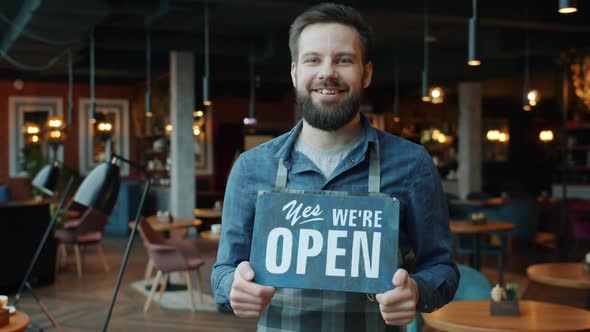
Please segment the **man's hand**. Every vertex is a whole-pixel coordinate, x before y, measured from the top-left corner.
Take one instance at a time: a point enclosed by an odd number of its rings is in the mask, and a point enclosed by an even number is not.
[[[239,264],[235,270],[234,277],[230,293],[230,303],[236,315],[243,318],[258,318],[262,312],[270,302],[275,292],[275,287],[264,286],[251,282],[254,278],[254,272],[247,261],[244,261]]]
[[[399,268],[394,275],[392,281],[396,287],[394,289],[387,292],[376,295],[376,299],[380,304],[380,310],[383,318],[387,325],[401,326],[411,323],[415,315],[416,310],[416,306],[419,300],[419,289],[416,281],[409,277],[408,271]]]

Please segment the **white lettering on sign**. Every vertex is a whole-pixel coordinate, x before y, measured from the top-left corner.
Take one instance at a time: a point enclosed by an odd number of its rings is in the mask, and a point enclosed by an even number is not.
[[[328,237],[326,246],[321,232],[311,229],[300,229],[296,255],[296,274],[305,274],[308,260],[316,260],[317,263],[325,265],[325,276],[331,276],[342,277],[346,276],[346,268],[337,266],[337,258],[351,253],[350,268],[350,277],[359,277],[359,271],[361,256],[364,264],[364,273],[366,278],[379,278],[379,265],[381,242],[381,232],[374,232],[370,242],[366,231],[353,231],[352,247],[346,248],[338,247],[339,239],[348,237],[349,232],[342,230],[329,230],[327,236]],[[270,231],[267,242],[266,251],[266,271],[275,274],[284,274],[290,269],[293,255],[293,234],[288,228],[280,227]],[[280,252],[280,264],[276,261]],[[282,239],[282,246],[279,247],[279,239]],[[325,261],[317,262],[317,259],[325,259]],[[325,255],[319,255],[324,251]]]
[[[382,226],[380,222],[382,219],[382,211],[360,210],[350,209],[332,209],[333,222],[333,226],[342,226],[357,227],[356,218],[362,219],[362,227],[375,228],[381,228]]]
[[[346,254],[346,250],[342,248],[338,248],[338,238],[347,237],[347,231],[335,230],[330,230],[328,233],[328,244],[327,259],[325,273],[328,276],[345,276],[345,269],[337,268],[336,265],[336,256],[343,256]]]
[[[266,267],[269,272],[276,274],[281,274],[287,272],[291,264],[292,246],[292,234],[290,230],[286,228],[279,227],[274,229],[269,233],[266,252]],[[278,243],[280,238],[282,238],[282,256],[280,265],[277,265],[277,254],[279,250]]]
[[[323,246],[323,240],[322,235],[319,231],[310,229],[301,229],[300,232],[299,242],[297,254],[297,261],[296,274],[306,274],[306,265],[308,257],[314,257],[320,254]],[[311,238],[312,246],[309,245]]]
[[[323,221],[324,218],[319,217],[323,211],[321,210],[319,204],[314,207],[310,206],[306,206],[302,212],[303,203],[298,204],[297,200],[293,200],[283,206],[282,211],[288,210],[287,214],[285,218],[287,220],[291,219],[290,223],[293,227],[301,217],[305,218],[299,224],[303,224],[314,221]]]
[[[368,241],[366,232],[358,231],[354,231],[353,234],[352,257],[351,268],[351,277],[358,277],[359,272],[358,272],[360,264],[360,253],[362,250],[365,274],[367,278],[378,278],[380,250],[381,236],[381,232],[374,232],[373,235],[372,249],[371,251],[373,255],[371,256],[368,249]]]

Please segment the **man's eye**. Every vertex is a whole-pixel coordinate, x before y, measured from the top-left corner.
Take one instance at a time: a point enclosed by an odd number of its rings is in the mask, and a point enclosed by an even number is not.
[[[307,58],[309,59],[305,59],[304,62],[305,63],[317,63],[318,61],[318,59],[316,58]]]
[[[352,63],[352,60],[348,58],[342,58],[337,62],[341,63],[345,63],[348,64]]]

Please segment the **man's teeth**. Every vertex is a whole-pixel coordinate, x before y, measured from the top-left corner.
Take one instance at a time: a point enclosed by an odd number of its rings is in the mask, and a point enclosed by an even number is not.
[[[338,93],[338,90],[321,89],[317,91],[320,92],[322,94],[332,95]]]

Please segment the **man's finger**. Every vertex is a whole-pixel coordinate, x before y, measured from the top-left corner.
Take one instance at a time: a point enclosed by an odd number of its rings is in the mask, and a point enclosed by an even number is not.
[[[250,262],[244,261],[237,266],[236,270],[242,278],[243,278],[248,281],[252,281],[254,278],[254,272],[251,267],[249,263]]]
[[[404,269],[398,269],[395,273],[392,279],[393,284],[397,287],[401,287],[405,286],[408,280],[409,276],[408,272]]]

